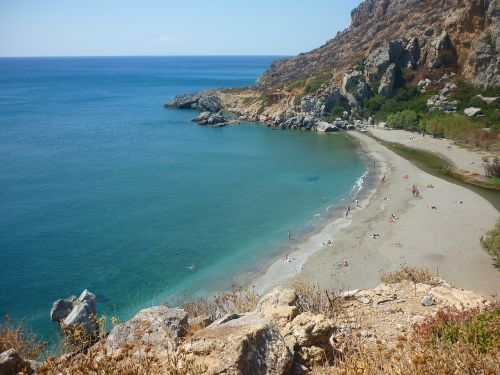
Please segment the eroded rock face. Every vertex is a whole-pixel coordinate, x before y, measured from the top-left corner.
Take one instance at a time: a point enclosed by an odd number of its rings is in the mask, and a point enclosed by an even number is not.
[[[283,338],[276,327],[266,318],[253,314],[247,314],[218,324],[213,324],[205,329],[195,333],[190,344],[186,344],[184,348],[207,367],[206,374],[240,374],[244,375],[287,374],[292,364],[292,355],[286,346]]]
[[[455,60],[458,72],[466,79],[481,87],[499,85],[498,62],[500,47],[499,2],[495,0],[478,1],[474,0],[366,0],[351,12],[351,26],[320,47],[310,52],[293,57],[279,60],[273,63],[268,71],[264,73],[258,82],[258,87],[271,87],[298,80],[306,76],[312,76],[319,71],[334,71],[339,85],[347,71],[360,59],[367,59],[367,77],[369,82],[380,79],[390,64],[395,63],[402,68],[419,68],[426,70],[441,67],[446,59]],[[388,46],[384,44],[398,39],[403,41],[404,51],[399,43]]]
[[[397,64],[401,55],[405,49],[403,41],[399,39],[389,41],[383,46],[378,48],[368,56],[365,66],[365,76],[369,82],[380,80],[392,63],[393,64]]]
[[[119,349],[126,344],[150,345],[158,349],[171,350],[176,348],[178,344],[178,340],[185,335],[188,325],[188,314],[184,310],[169,308],[165,306],[157,306],[142,310],[130,320],[114,327],[109,334],[106,343],[107,350],[112,352]]]
[[[378,93],[383,96],[388,97],[392,96],[395,92],[395,88],[397,69],[396,65],[393,62],[387,69],[382,77],[379,88]]]

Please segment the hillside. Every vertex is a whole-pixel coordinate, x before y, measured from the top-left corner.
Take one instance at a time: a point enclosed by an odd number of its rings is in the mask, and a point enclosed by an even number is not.
[[[252,87],[214,90],[178,97],[167,103],[165,107],[194,108],[204,112],[196,120],[199,124],[216,126],[243,121],[252,121],[288,129],[331,131],[365,126],[383,122],[392,127],[423,131],[436,136],[450,138],[474,147],[498,149],[497,140],[500,129],[500,79],[498,73],[498,56],[500,48],[499,2],[487,0],[367,0],[353,10],[351,26],[321,47],[309,52],[274,62]]]
[[[285,86],[295,81],[309,77],[321,72],[333,75],[337,84],[341,85],[345,73],[360,60],[367,59],[366,79],[371,83],[382,77],[390,63],[395,63],[399,68],[414,70],[420,75],[431,74],[432,70],[447,67],[451,68],[478,87],[485,87],[499,84],[498,70],[499,32],[499,15],[498,2],[486,0],[367,0],[351,12],[351,26],[321,47],[310,52],[286,59],[276,61],[259,80],[258,87],[263,88]],[[389,49],[386,42],[392,42]]]

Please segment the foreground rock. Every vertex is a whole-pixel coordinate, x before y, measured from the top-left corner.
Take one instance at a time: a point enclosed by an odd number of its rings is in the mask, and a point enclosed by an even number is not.
[[[106,341],[106,347],[109,352],[113,352],[129,344],[136,346],[144,346],[148,345],[154,347],[157,351],[161,351],[165,350],[170,351],[176,349],[179,343],[181,338],[185,336],[188,325],[188,315],[184,310],[169,308],[165,306],[158,306],[142,310],[130,320],[113,328],[109,334]]]
[[[185,350],[194,356],[207,367],[206,374],[241,374],[256,375],[273,374],[282,375],[287,374],[292,364],[293,357],[286,345],[284,339],[276,327],[267,318],[254,314],[247,314],[240,316],[236,316],[221,323],[216,322],[208,327],[195,333],[189,344],[185,345]]]
[[[22,358],[15,349],[10,349],[1,353],[0,354],[0,375],[17,375],[18,373],[29,374],[33,373],[30,363]]]
[[[249,312],[229,314],[211,323],[207,316],[193,316],[189,318],[187,312],[181,309],[158,306],[142,310],[130,320],[113,328],[106,339],[104,346],[100,343],[95,346],[100,351],[98,357],[109,356],[118,361],[138,361],[146,357],[152,359],[157,367],[153,373],[170,373],[173,365],[181,373],[183,368],[202,369],[202,373],[211,375],[220,374],[265,375],[305,374],[334,364],[334,358],[341,356],[347,342],[345,338],[354,335],[367,344],[374,344],[378,339],[394,345],[402,334],[411,332],[413,325],[436,313],[439,309],[447,307],[466,308],[475,307],[482,308],[491,303],[478,294],[456,288],[440,279],[431,278],[428,284],[405,281],[394,284],[382,284],[373,289],[345,291],[335,302],[342,313],[332,318],[312,311],[323,311],[329,315],[331,307],[318,306],[315,299],[309,300],[310,296],[298,295],[296,291],[280,287],[274,289],[262,297]],[[15,363],[24,366],[27,362],[14,353],[1,355],[3,363]]]
[[[96,333],[98,329],[96,321],[96,295],[86,289],[85,289],[78,298],[74,297],[58,300],[54,302],[50,313],[51,320],[59,322],[66,327],[70,329],[81,325],[88,333],[92,335]]]

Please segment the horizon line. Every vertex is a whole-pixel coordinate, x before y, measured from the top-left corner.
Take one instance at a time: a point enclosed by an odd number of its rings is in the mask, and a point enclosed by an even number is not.
[[[276,54],[212,54],[175,54],[170,55],[41,55],[19,56],[0,56],[0,59],[7,58],[73,58],[103,58],[110,57],[108,58],[117,57],[288,57],[296,55]]]

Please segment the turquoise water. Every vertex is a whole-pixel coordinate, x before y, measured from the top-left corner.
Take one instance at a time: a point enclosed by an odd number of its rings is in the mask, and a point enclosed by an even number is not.
[[[162,104],[174,95],[210,87],[250,85],[274,58],[270,57],[150,57],[146,58],[84,58],[0,59],[0,260],[0,313],[26,319],[36,331],[51,338],[58,328],[49,322],[49,311],[53,300],[89,289],[98,295],[98,310],[125,319],[141,308],[174,297],[208,294],[220,288],[225,288],[279,256],[286,246],[287,230],[302,231],[325,215],[327,207],[338,202],[350,192],[365,166],[353,144],[343,136],[276,130],[253,124],[216,128],[197,126],[190,121],[196,114],[192,111],[164,109]]]

